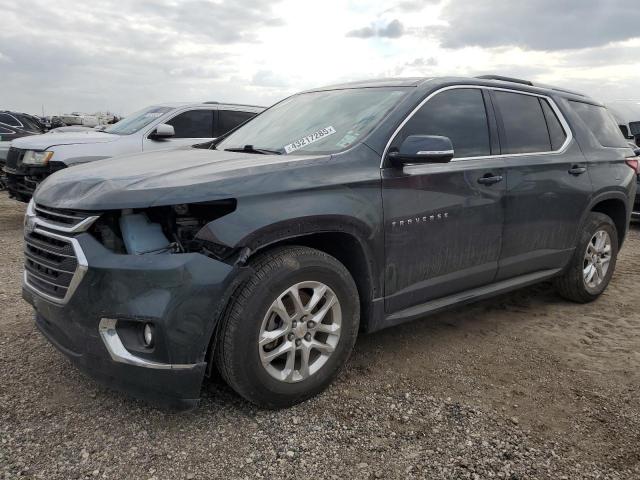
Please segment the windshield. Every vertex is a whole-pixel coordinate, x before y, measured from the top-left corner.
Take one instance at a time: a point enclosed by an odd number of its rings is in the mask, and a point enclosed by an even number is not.
[[[348,148],[364,137],[400,100],[407,92],[407,88],[367,88],[314,92],[295,95],[281,102],[250,121],[216,145],[216,149],[242,149],[249,151],[246,147],[267,152],[287,154],[295,152],[301,154],[334,153]]]
[[[129,135],[138,131],[148,125],[159,117],[172,110],[174,108],[168,107],[163,107],[153,106],[139,111],[110,126],[102,131],[105,131],[103,132],[120,135]]]

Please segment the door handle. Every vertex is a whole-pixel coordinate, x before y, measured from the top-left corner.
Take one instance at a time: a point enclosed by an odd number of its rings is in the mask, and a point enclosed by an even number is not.
[[[501,175],[497,175],[487,174],[482,177],[478,178],[477,182],[480,184],[485,185],[492,185],[499,182],[503,180],[503,176]]]
[[[583,166],[579,165],[574,165],[568,170],[568,174],[569,173],[576,176],[585,173],[587,170],[587,168]]]

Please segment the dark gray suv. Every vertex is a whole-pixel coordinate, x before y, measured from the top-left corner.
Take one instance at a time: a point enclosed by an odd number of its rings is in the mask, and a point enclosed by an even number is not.
[[[562,296],[579,303],[597,299],[611,279],[631,215],[638,161],[604,106],[582,95],[518,80],[483,78],[439,78],[375,80],[307,91],[285,99],[205,148],[144,153],[62,170],[45,180],[36,191],[25,218],[24,298],[35,307],[37,327],[82,369],[108,384],[153,401],[185,408],[197,404],[203,379],[217,369],[230,386],[247,399],[265,407],[286,407],[323,391],[348,358],[359,332],[370,332],[551,278]]]

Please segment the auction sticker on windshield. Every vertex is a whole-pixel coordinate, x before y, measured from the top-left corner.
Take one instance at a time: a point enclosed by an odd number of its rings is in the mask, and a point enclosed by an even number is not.
[[[321,129],[297,140],[289,144],[284,146],[284,149],[287,154],[305,147],[311,144],[323,139],[328,136],[336,133],[336,129],[332,126],[328,126]]]

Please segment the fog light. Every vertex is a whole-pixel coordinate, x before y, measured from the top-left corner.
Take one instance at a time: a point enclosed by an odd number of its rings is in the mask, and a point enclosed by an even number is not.
[[[143,333],[143,337],[144,343],[146,347],[151,347],[153,344],[153,328],[152,324],[148,323],[147,322],[144,326]]]

